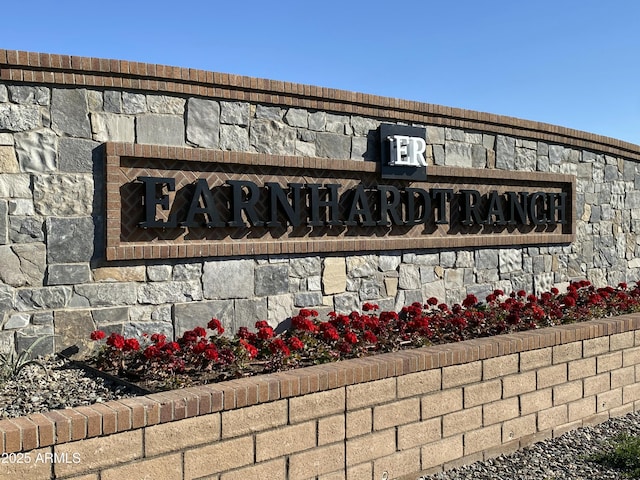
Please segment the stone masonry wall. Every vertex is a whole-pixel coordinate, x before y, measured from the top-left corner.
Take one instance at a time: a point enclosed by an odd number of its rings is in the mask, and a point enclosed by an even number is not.
[[[354,114],[358,102],[326,103],[327,109],[293,107],[283,95],[246,95],[245,100],[233,90],[205,96],[163,90],[162,83],[148,89],[87,86],[80,67],[76,76],[64,76],[17,78],[1,61],[10,54],[1,50],[0,61],[0,345],[0,351],[21,350],[45,336],[35,349],[39,353],[52,352],[71,344],[87,345],[88,334],[96,328],[133,335],[155,330],[175,336],[216,316],[230,332],[264,319],[275,325],[301,307],[314,307],[322,312],[358,309],[364,301],[375,301],[384,309],[392,309],[433,296],[448,303],[459,302],[470,292],[482,298],[493,289],[539,291],[565,286],[570,279],[587,278],[597,285],[640,280],[640,199],[638,169],[639,148],[596,137],[591,150],[566,132],[566,143],[506,134],[488,122],[486,129],[458,127],[464,122],[434,118],[433,123],[406,120],[419,117],[420,108],[402,111],[394,116]],[[366,161],[374,160],[375,130],[381,122],[414,123],[427,127],[427,159],[429,164],[490,169],[554,172],[577,176],[577,237],[573,245],[486,249],[393,251],[324,255],[108,263],[104,261],[104,172],[102,142],[111,141]]]

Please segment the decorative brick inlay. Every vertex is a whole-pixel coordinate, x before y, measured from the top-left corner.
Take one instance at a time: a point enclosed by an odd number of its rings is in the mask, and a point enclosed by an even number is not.
[[[280,227],[253,226],[202,228],[140,228],[145,219],[144,186],[137,177],[175,178],[175,191],[166,193],[170,208],[163,210],[158,208],[154,220],[166,222],[170,215],[177,215],[178,221],[186,218],[193,194],[193,183],[203,178],[210,188],[214,188],[213,199],[217,206],[231,203],[231,188],[217,188],[229,181],[249,181],[260,187],[272,181],[286,188],[288,184],[340,184],[340,218],[347,219],[351,203],[351,194],[342,194],[359,185],[373,189],[379,182],[376,163],[183,148],[127,144],[108,143],[106,147],[107,211],[106,260],[118,260],[349,251],[428,248],[479,247],[571,243],[575,235],[575,177],[568,175],[469,169],[435,166],[429,167],[428,182],[412,182],[410,188],[435,189],[474,190],[483,195],[493,191],[539,191],[567,194],[567,224],[536,226],[462,226],[460,208],[455,194],[442,213],[436,200],[430,203],[436,213],[427,222],[412,226],[326,226],[310,227],[303,221],[299,227],[288,227],[284,219]],[[271,207],[267,193],[263,192],[254,207],[256,215],[262,220],[268,220]],[[384,180],[385,184],[401,189],[405,187],[401,182]],[[376,194],[369,195],[368,202],[373,213]],[[226,212],[222,209],[220,223],[228,223],[231,218],[223,218]],[[449,223],[437,223],[440,216],[445,216]],[[465,350],[465,354],[479,355],[478,351]],[[321,208],[320,219],[326,214]]]

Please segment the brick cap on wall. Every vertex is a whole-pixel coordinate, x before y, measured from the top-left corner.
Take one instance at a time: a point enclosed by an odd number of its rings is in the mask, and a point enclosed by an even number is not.
[[[331,363],[282,372],[181,389],[86,406],[35,414],[24,417],[0,420],[0,453],[24,451],[122,432],[197,416],[240,408],[258,404],[417,372],[460,364],[632,331],[640,330],[640,313],[610,318],[447,344],[420,348]]]
[[[549,124],[482,112],[315,86],[186,68],[127,61],[0,49],[0,80],[10,82],[92,87],[106,89],[123,89],[214,98],[232,101],[245,101],[371,117],[385,121],[435,125],[527,138],[640,160],[640,146],[621,140]]]

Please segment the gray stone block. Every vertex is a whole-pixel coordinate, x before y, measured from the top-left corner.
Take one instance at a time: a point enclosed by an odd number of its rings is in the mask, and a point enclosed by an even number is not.
[[[148,112],[147,105],[147,99],[145,95],[141,94],[127,92],[123,92],[122,94],[123,112],[126,114],[137,114],[144,113]]]
[[[188,263],[184,264],[178,264],[173,267],[172,279],[176,281],[200,280],[202,276],[202,263]]]
[[[137,322],[133,323],[128,323],[123,326],[123,335],[128,338],[133,337],[141,340],[145,338],[145,335],[156,333],[164,334],[168,339],[172,339],[174,335],[173,325],[168,322]]]
[[[33,190],[35,212],[44,216],[56,216],[63,217],[91,215],[93,210],[94,188],[93,175],[88,174],[70,174],[42,175],[34,176],[33,183]]]
[[[163,95],[147,95],[147,105],[150,113],[167,114],[183,116],[185,109],[185,100],[182,98]]]
[[[336,312],[340,313],[347,314],[360,308],[360,301],[358,293],[349,292],[344,293],[340,294],[334,296],[334,308]]]
[[[61,138],[58,143],[58,167],[61,172],[84,173],[92,173],[95,168],[101,167],[101,152],[96,148],[101,144],[90,140],[71,138]]]
[[[146,272],[148,280],[154,282],[162,282],[170,280],[172,276],[172,265],[147,265]]]
[[[7,130],[11,132],[21,132],[38,128],[42,126],[42,118],[39,107],[30,105],[0,104],[0,130]]]
[[[291,155],[295,153],[296,136],[297,137],[295,128],[289,126],[281,122],[267,119],[257,119],[251,123],[249,135],[250,145],[258,152],[279,155]]]
[[[40,310],[44,309],[47,310],[58,309],[66,307],[71,299],[72,293],[71,287],[65,286],[51,286],[53,287],[30,288],[25,288],[18,290],[16,301],[16,309],[20,311]]]
[[[143,304],[152,304],[157,305],[161,304],[197,301],[202,299],[202,288],[199,281],[177,282],[171,281],[169,282],[163,282],[147,283],[143,284],[138,287],[138,303]]]
[[[246,126],[249,124],[250,108],[250,104],[246,102],[232,102],[220,101],[220,123],[241,126]]]
[[[109,113],[92,113],[91,116],[93,139],[99,142],[106,142],[108,141],[133,143],[135,140],[135,120],[133,116],[120,115]]]
[[[328,132],[352,136],[353,131],[350,124],[350,117],[343,115],[338,115],[327,113],[326,117],[326,121],[325,130]]]
[[[190,98],[187,103],[187,114],[186,135],[187,141],[197,146],[208,148],[218,148],[219,142],[220,118],[220,105],[216,101],[202,99]]]
[[[267,298],[239,299],[235,300],[235,309],[233,330],[234,334],[241,327],[247,327],[253,329],[257,321],[267,320],[268,316],[267,302]]]
[[[49,326],[31,326],[16,332],[15,343],[16,352],[29,351],[28,359],[34,359],[51,355],[63,349],[57,348],[54,333],[53,327]]]
[[[92,314],[93,320],[97,327],[101,327],[102,325],[113,324],[124,324],[129,322],[129,311],[128,307],[113,307],[111,308],[103,308],[92,310]]]
[[[91,307],[106,307],[128,305],[132,305],[136,303],[137,299],[137,289],[135,283],[103,283],[101,284],[90,284],[76,285],[74,289],[77,296],[85,299]]]
[[[18,85],[9,85],[8,87],[9,97],[11,102],[21,104],[46,106],[50,104],[50,90],[46,87],[37,87]]]
[[[171,115],[148,114],[137,117],[136,123],[136,134],[137,142],[142,144],[165,145],[182,146],[185,144],[184,135],[184,121],[182,117]]]
[[[316,152],[319,157],[337,159],[347,159],[351,158],[351,137],[335,133],[331,133],[319,132],[316,136]]]
[[[50,326],[53,327],[53,312],[48,311],[42,312],[35,312],[32,317],[31,322],[34,325]]]
[[[46,220],[46,227],[48,243],[47,254],[47,259],[49,263],[81,263],[90,261],[94,252],[94,225],[92,217],[60,218],[52,217]]]
[[[310,307],[315,306],[322,305],[322,292],[299,292],[294,294],[294,306],[299,307]]]
[[[5,323],[2,328],[5,330],[18,329],[23,328],[29,325],[31,319],[31,315],[27,313],[17,313],[9,316],[9,319]]]
[[[459,143],[447,142],[445,145],[445,163],[447,166],[451,166],[471,168],[473,166],[472,145],[464,143]]]
[[[213,318],[219,319],[225,329],[225,335],[231,336],[235,333],[234,328],[234,304],[233,300],[214,300],[212,301],[206,301],[190,303],[179,303],[174,306],[174,323],[175,333],[177,337],[182,336],[185,331],[193,329],[197,326],[206,327],[207,323]]]
[[[290,260],[290,272],[291,276],[305,279],[311,276],[321,275],[322,263],[320,257],[303,257],[299,258],[294,258]]]
[[[381,122],[380,121],[368,118],[356,116],[351,116],[350,123],[354,135],[358,136],[362,136],[366,137],[372,134],[376,135],[375,134]]]
[[[8,102],[8,93],[6,85],[0,84],[0,102]]]
[[[506,137],[502,135],[498,135],[496,138],[496,169],[513,170],[515,167],[515,139],[511,137]]]
[[[231,260],[225,261],[206,262],[204,265],[202,282],[205,299],[213,299],[248,298],[254,297],[255,273],[254,275],[255,263],[253,260]]]
[[[311,130],[320,132],[325,130],[326,122],[326,113],[321,111],[313,112],[309,113],[309,129]]]
[[[87,97],[87,93],[85,89],[59,89],[55,88],[52,90],[51,107],[51,113],[52,127],[57,133],[75,137],[87,138],[91,138],[91,127],[89,119],[89,115]]]
[[[49,266],[47,270],[47,285],[73,285],[91,282],[91,272],[88,263],[83,263],[81,264],[54,264]]]
[[[9,237],[11,242],[16,243],[44,242],[44,238],[43,221],[42,217],[36,216],[9,216]]]
[[[60,311],[55,313],[54,318],[54,330],[56,337],[56,345],[59,350],[73,346],[80,348],[78,352],[73,358],[82,358],[89,354],[95,347],[95,342],[91,340],[90,335],[96,328],[89,310],[74,310],[72,311]]]
[[[9,231],[8,204],[7,200],[0,200],[0,245],[4,245],[8,243],[9,235],[8,237]]]
[[[306,109],[290,108],[287,112],[284,117],[285,122],[289,125],[293,127],[308,128],[308,119],[309,115]]]
[[[260,296],[277,295],[284,294],[289,292],[289,269],[287,264],[269,264],[267,265],[259,266],[255,268],[255,295]]]
[[[266,106],[262,105],[256,105],[256,119],[262,119],[273,120],[279,122],[281,122],[283,118],[283,109],[279,107]]]
[[[58,139],[56,135],[49,130],[34,131],[18,133],[14,136],[16,148],[16,152],[20,166],[21,171],[39,173],[57,171],[57,155]]]
[[[220,125],[220,135],[219,148],[223,150],[240,151],[250,151],[249,133],[248,129],[242,126],[230,125]]]
[[[105,112],[116,113],[122,113],[123,109],[122,100],[122,96],[121,92],[117,91],[105,91],[103,95],[103,107]]]

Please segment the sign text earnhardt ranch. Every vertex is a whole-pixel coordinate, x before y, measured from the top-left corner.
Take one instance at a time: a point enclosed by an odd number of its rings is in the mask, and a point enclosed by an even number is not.
[[[380,166],[377,162],[327,159],[114,143],[106,143],[107,170],[106,260],[203,257],[324,252],[356,252],[427,248],[506,247],[521,245],[560,245],[572,242],[575,235],[575,177],[571,175],[429,166],[426,180],[415,181],[396,178],[380,178]]]

